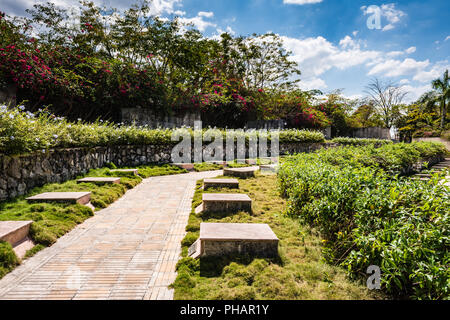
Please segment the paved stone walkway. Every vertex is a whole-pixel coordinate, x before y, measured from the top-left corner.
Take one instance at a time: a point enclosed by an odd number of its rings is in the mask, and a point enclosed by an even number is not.
[[[196,180],[221,175],[223,171],[214,171],[148,178],[107,208],[97,212],[95,216],[89,219],[58,240],[56,244],[43,250],[27,260],[20,266],[0,280],[0,299],[158,299],[169,300],[173,298],[173,291],[167,287],[176,278],[175,267],[180,255],[180,242],[184,236]]]

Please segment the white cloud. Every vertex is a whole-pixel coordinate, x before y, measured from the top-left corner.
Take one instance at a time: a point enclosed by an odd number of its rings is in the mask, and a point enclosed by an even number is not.
[[[375,75],[380,74],[387,77],[395,77],[399,76],[416,74],[431,64],[429,60],[421,61],[417,61],[411,58],[407,58],[402,61],[398,60],[389,59],[376,64],[369,72],[368,75]]]
[[[35,3],[46,3],[47,0],[2,0],[1,4],[2,6],[2,11],[4,11],[8,14],[23,16],[25,15],[25,9],[31,9]],[[150,11],[153,15],[174,14],[181,15],[182,11],[175,10],[177,7],[182,5],[182,0],[153,0],[149,2]],[[121,0],[111,0],[107,1],[103,0],[93,0],[94,3],[100,6],[106,5],[121,10],[130,8],[130,2]],[[77,0],[49,0],[59,7],[67,8],[78,7],[80,2]]]
[[[213,12],[206,12],[200,11],[199,13],[198,11],[198,16],[202,17],[211,18],[215,15],[214,14]]]
[[[405,50],[405,53],[410,54],[414,53],[415,51],[416,53],[416,47],[412,46],[414,47],[411,47]]]
[[[166,13],[171,14],[175,12],[176,11],[174,7],[178,5],[180,5],[182,0],[154,0],[150,2],[150,9],[152,13],[152,14],[159,15]],[[122,2],[123,4],[123,1],[119,1]]]
[[[450,40],[450,36],[447,36],[444,41]]]
[[[431,90],[431,85],[416,86],[408,85],[410,84],[406,85],[402,86],[403,91],[408,93],[405,98],[404,102],[406,103],[410,103],[416,101],[426,92]]]
[[[180,22],[187,24],[193,24],[198,30],[202,32],[206,30],[206,28],[210,27],[214,27],[218,26],[214,23],[209,21],[205,21],[205,18],[210,18],[214,16],[214,12],[204,12],[200,11],[202,12],[198,12],[197,16],[192,18],[179,18]]]
[[[335,67],[342,70],[368,62],[378,57],[380,53],[376,51],[365,51],[361,50],[359,44],[348,36],[340,41],[340,48],[334,45],[326,39],[320,36],[315,38],[298,39],[282,36],[286,48],[293,53],[291,59],[299,64],[301,72],[306,79],[314,79],[321,75],[325,72]]]
[[[381,7],[381,14],[388,20],[389,24],[384,27],[383,30],[384,31],[390,30],[395,28],[395,24],[399,22],[402,17],[406,15],[403,11],[395,9],[395,5],[396,4],[393,3],[389,4],[383,4]]]
[[[286,4],[291,4],[300,5],[311,4],[320,3],[324,0],[283,0],[283,3]]]
[[[414,75],[413,80],[418,81],[424,83],[428,83],[435,79],[439,78],[443,74],[446,69],[450,69],[450,65],[448,61],[444,60],[445,61],[440,61],[436,63],[432,66],[430,70],[421,70]]]
[[[311,78],[313,79],[303,80],[301,81],[298,86],[303,90],[323,89],[329,88],[328,87],[324,80],[319,78]]]

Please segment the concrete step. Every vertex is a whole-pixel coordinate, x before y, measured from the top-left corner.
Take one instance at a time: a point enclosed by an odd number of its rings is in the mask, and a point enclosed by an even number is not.
[[[89,204],[91,197],[91,192],[47,192],[30,197],[25,199],[31,202],[59,202],[78,203],[84,205]]]
[[[270,172],[277,172],[279,168],[279,165],[277,164],[264,164],[259,166],[260,168],[261,173]]]
[[[111,169],[110,172],[115,172],[127,174],[134,175],[138,175],[138,169]]]
[[[119,184],[120,182],[120,178],[116,177],[88,177],[81,179],[77,180],[77,183],[85,183],[104,184]]]
[[[260,159],[259,157],[260,164],[275,164],[279,162],[279,159],[276,157],[261,157]]]
[[[252,201],[248,195],[244,194],[239,194],[225,193],[221,194],[211,193],[205,193],[202,195],[203,205],[203,212],[230,212],[247,211],[251,212],[252,206]]]
[[[205,190],[209,188],[239,188],[239,181],[236,179],[204,179],[204,188]]]
[[[178,167],[182,169],[184,169],[188,171],[193,171],[194,169],[194,164],[192,163],[173,163],[173,165]]]
[[[259,167],[254,167],[231,168],[225,168],[224,171],[224,176],[231,176],[243,178],[256,176],[255,175],[255,172],[259,170]]]
[[[232,255],[236,254],[241,255],[249,255],[256,256],[273,257],[278,255],[278,244],[279,240],[275,234],[267,224],[230,223],[201,223],[200,228],[200,235],[198,240],[188,249],[188,256],[195,258],[210,256],[215,256]]]
[[[16,254],[19,258],[23,258],[28,250],[34,247],[34,243],[29,236],[30,227],[33,221],[0,221],[0,241],[4,241],[10,243],[14,250]]]

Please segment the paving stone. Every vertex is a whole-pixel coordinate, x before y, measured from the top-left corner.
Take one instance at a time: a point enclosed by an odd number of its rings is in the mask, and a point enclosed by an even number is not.
[[[85,183],[104,184],[119,184],[120,182],[120,178],[114,177],[88,177],[81,179],[77,180],[77,183]]]
[[[203,205],[203,212],[234,212],[243,210],[244,211],[251,211],[252,201],[248,195],[244,194],[236,194],[226,193],[222,194],[212,193],[205,193],[202,195]]]
[[[194,170],[194,164],[192,163],[173,163],[173,165],[185,170],[192,171]]]
[[[78,203],[84,205],[90,203],[91,193],[89,192],[48,192],[40,194],[27,198],[28,202],[63,202]]]
[[[197,180],[211,178],[221,175],[222,171],[214,171],[159,177],[153,177],[146,179],[134,189],[128,191],[123,197],[84,222],[62,237],[52,246],[44,249],[32,257],[26,260],[12,272],[0,279],[0,299],[169,299],[173,299],[173,290],[167,288],[176,278],[175,266],[180,257],[181,250],[180,243],[184,236]]]
[[[204,188],[205,190],[209,188],[239,188],[239,181],[236,179],[204,179]]]
[[[28,235],[30,227],[33,221],[0,221],[0,241],[8,242],[13,246],[23,241]]]
[[[276,256],[278,253],[278,238],[267,224],[225,223],[201,223],[200,228],[200,234],[199,238],[189,249],[189,256],[195,258],[207,256],[219,256],[231,254],[248,254],[256,256]]]
[[[111,169],[110,172],[116,172],[123,173],[127,174],[138,175],[138,169]]]
[[[254,176],[256,171],[259,170],[259,167],[244,167],[240,168],[225,168],[223,171],[224,176],[231,176],[244,178],[248,177],[252,177]]]

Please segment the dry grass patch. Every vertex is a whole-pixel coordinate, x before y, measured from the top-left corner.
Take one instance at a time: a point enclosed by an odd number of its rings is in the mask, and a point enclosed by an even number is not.
[[[240,192],[249,194],[253,201],[253,213],[240,212],[233,214],[215,213],[191,214],[187,228],[188,233],[182,243],[183,257],[177,265],[178,277],[172,286],[175,290],[175,299],[270,299],[283,300],[306,299],[368,299],[379,298],[367,289],[364,283],[358,283],[348,279],[344,270],[338,267],[327,264],[322,257],[322,240],[318,233],[308,227],[300,225],[298,221],[285,216],[286,201],[279,196],[276,175],[258,175],[254,178],[240,179]],[[279,249],[280,256],[276,259],[256,259],[246,256],[208,257],[197,260],[187,257],[187,248],[198,238],[200,222],[243,223],[268,223],[280,240]],[[193,209],[201,203],[202,181],[198,181],[192,205]],[[209,189],[204,192],[217,193],[234,193],[238,191],[225,189]]]

